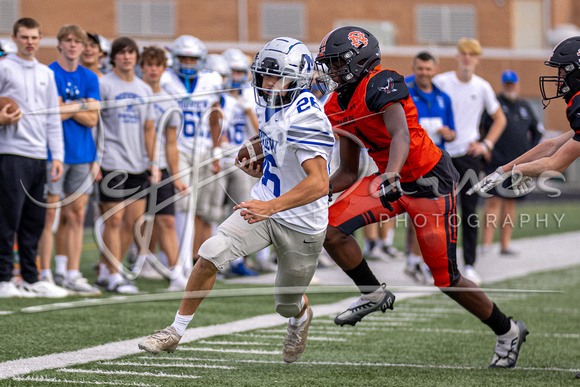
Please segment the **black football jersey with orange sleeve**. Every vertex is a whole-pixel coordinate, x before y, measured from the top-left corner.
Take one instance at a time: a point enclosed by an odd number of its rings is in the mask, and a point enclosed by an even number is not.
[[[580,142],[580,91],[573,96],[568,105],[566,112],[568,120],[572,129],[575,133],[573,139]]]

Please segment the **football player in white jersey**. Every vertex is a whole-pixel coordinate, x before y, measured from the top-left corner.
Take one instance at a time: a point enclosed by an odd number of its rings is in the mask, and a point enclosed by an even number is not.
[[[278,257],[275,298],[276,312],[290,319],[283,349],[283,360],[289,363],[296,361],[305,349],[308,330],[313,314],[304,293],[316,269],[318,256],[322,248],[328,216],[328,170],[334,139],[330,123],[309,89],[314,70],[314,64],[310,52],[304,44],[292,38],[276,38],[261,49],[252,65],[253,81],[260,125],[260,137],[265,156],[263,171],[251,164],[241,169],[260,179],[252,189],[251,199],[236,206],[236,212],[220,225],[216,235],[207,240],[200,248],[200,261],[195,265],[187,286],[187,291],[208,291],[212,289],[218,270],[234,258],[250,254],[273,244]],[[172,325],[149,336],[139,343],[140,348],[154,354],[163,350],[173,353],[203,298],[191,298],[186,292]]]
[[[219,115],[219,98],[222,88],[222,80],[218,73],[202,69],[208,52],[205,46],[199,39],[189,35],[183,35],[174,40],[171,50],[173,61],[173,67],[167,70],[161,80],[161,85],[170,95],[175,95],[184,115],[184,124],[182,132],[178,134],[179,164],[180,177],[184,184],[196,190],[197,196],[194,241],[191,241],[191,231],[185,231],[193,204],[192,200],[189,196],[176,202],[176,228],[181,245],[180,250],[181,260],[186,266],[186,270],[190,270],[192,265],[191,252],[193,243],[193,257],[197,260],[197,252],[202,241],[210,237],[212,232],[210,216],[210,201],[214,182],[200,187],[198,182],[211,181],[212,176],[220,170],[219,158],[221,154],[219,143],[220,132]],[[200,173],[196,182],[192,181],[192,177],[195,173],[194,168]],[[196,158],[204,166],[193,165]],[[217,158],[211,163],[206,162],[212,157]]]

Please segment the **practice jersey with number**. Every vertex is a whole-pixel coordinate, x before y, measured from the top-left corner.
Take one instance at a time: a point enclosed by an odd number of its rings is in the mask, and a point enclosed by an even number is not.
[[[580,92],[577,92],[572,98],[568,104],[566,112],[570,125],[572,129],[575,133],[573,139],[580,142]]]
[[[160,122],[160,120],[165,112],[173,108],[178,108],[178,103],[174,100],[166,99],[163,97],[170,97],[163,89],[159,92],[154,94],[154,98],[152,103],[153,107],[153,119],[155,123],[155,127],[157,136],[156,137],[157,157],[159,169],[166,169],[168,166],[165,147],[166,141],[165,131],[167,127],[174,127],[179,130],[182,120],[182,114],[180,110],[173,113],[170,113],[164,123]]]
[[[321,156],[330,164],[334,140],[332,128],[328,119],[318,104],[315,96],[309,90],[303,90],[293,103],[282,109],[275,109],[260,107],[256,108],[260,128],[259,133],[263,150],[265,157],[262,176],[252,189],[252,198],[257,200],[268,201],[287,193],[308,176],[302,167],[304,161]],[[316,234],[325,230],[328,222],[328,198],[324,196],[310,203],[274,214],[272,218],[287,227],[306,234]]]
[[[243,106],[231,94],[223,94],[220,100],[220,106],[223,112],[224,116],[221,127],[222,129],[222,137],[225,136],[227,140],[222,145],[224,152],[223,161],[233,162],[238,153],[233,150],[240,148],[242,144],[255,135],[254,129],[247,121],[247,117]]]
[[[135,76],[132,82],[127,82],[119,78],[112,70],[103,76],[99,83],[102,100],[120,107],[109,107],[101,110],[101,116],[104,133],[104,152],[101,167],[106,170],[122,170],[134,174],[144,173],[148,168],[147,155],[144,138],[144,129],[145,121],[153,119],[153,114],[151,100],[153,93],[150,87],[140,79]],[[135,101],[124,107],[124,100],[130,100]]]
[[[209,116],[212,107],[219,99],[222,86],[222,78],[217,72],[203,70],[199,72],[196,78],[190,79],[183,78],[176,74],[172,69],[168,69],[163,75],[161,79],[161,87],[171,95],[175,96],[178,103],[184,114],[184,123],[182,132],[178,134],[178,149],[185,152],[194,153],[194,140],[197,132],[198,139],[197,146],[195,150],[196,153],[203,153],[212,148],[209,126]]]
[[[349,100],[343,102],[334,91],[324,106],[331,123],[335,128],[349,132],[362,142],[377,165],[380,173],[384,173],[389,160],[390,148],[392,138],[388,132],[384,122],[382,113],[386,107],[394,103],[401,103],[405,112],[410,138],[409,153],[400,173],[402,183],[413,182],[430,172],[442,157],[442,152],[433,142],[419,124],[417,111],[404,80],[403,76],[393,70],[383,69],[377,66],[358,83]]]

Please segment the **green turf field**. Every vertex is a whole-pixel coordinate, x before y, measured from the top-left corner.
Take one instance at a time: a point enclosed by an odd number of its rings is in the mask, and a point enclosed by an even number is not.
[[[487,370],[496,340],[493,333],[461,308],[441,294],[397,301],[394,312],[372,314],[355,327],[337,327],[332,322],[333,316],[316,316],[311,327],[307,350],[298,362],[290,365],[282,363],[281,350],[285,329],[283,322],[269,327],[204,338],[184,344],[174,354],[153,356],[143,353],[54,369],[55,367],[10,379],[0,379],[0,386],[65,386],[87,384],[136,385],[287,386],[467,386],[478,385],[541,386],[580,385],[580,380],[572,379],[580,370],[580,291],[580,265],[569,269],[545,272],[486,285],[486,287],[525,290],[557,290],[561,293],[492,293],[491,297],[501,309],[526,322],[531,333],[523,347],[517,369],[511,370]],[[0,306],[0,324],[3,333],[0,343],[0,362],[47,355],[46,361],[49,365],[53,354],[92,348],[100,345],[139,338],[170,324],[179,305],[181,295],[161,292],[169,283],[165,281],[138,280],[139,289],[164,301],[148,302],[125,302],[112,305],[65,309],[49,312],[25,314],[18,312],[23,308],[60,302],[79,302],[82,297],[70,297],[59,301],[43,299],[2,299]],[[272,296],[209,298],[200,307],[190,328],[207,327],[274,313]],[[562,220],[525,224],[514,232],[514,238],[538,236],[580,230],[580,210],[573,202],[556,205],[524,203],[517,212],[535,217]],[[81,271],[92,281],[96,278],[92,267],[98,257],[91,235],[87,233]],[[308,295],[312,305],[331,304],[356,294],[312,294]],[[217,283],[215,289],[234,292],[245,286]],[[396,246],[403,249],[404,232],[396,232]],[[107,294],[97,300],[112,296]]]
[[[118,385],[153,385],[170,386],[193,385],[270,386],[274,385],[309,386],[468,386],[477,385],[544,386],[575,385],[574,374],[580,370],[580,333],[578,329],[580,294],[580,267],[542,273],[493,284],[493,288],[558,290],[562,293],[496,293],[491,296],[502,309],[525,321],[531,333],[522,348],[517,368],[512,370],[488,370],[496,336],[472,316],[441,294],[398,301],[394,312],[371,314],[355,327],[338,327],[333,324],[331,316],[316,316],[311,326],[307,349],[296,364],[285,364],[280,357],[285,329],[283,325],[211,337],[181,345],[176,353],[154,356],[144,353],[113,359],[36,372],[10,380],[1,380],[0,385],[63,385],[111,383]],[[171,323],[179,300],[161,302],[131,303],[114,306],[83,308],[32,314],[13,314],[0,317],[5,334],[2,343],[1,361],[82,349],[106,343],[140,337]],[[272,313],[272,297],[254,297],[250,300],[234,298],[206,299],[190,327],[207,326]],[[311,295],[312,306],[330,303],[345,295]],[[21,299],[8,308],[16,309],[25,304]],[[38,300],[27,300],[26,304],[38,304]]]

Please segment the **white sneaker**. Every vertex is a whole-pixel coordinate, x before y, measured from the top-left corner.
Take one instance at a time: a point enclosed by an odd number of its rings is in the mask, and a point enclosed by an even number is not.
[[[65,279],[63,283],[63,288],[67,290],[70,294],[74,295],[91,296],[97,296],[101,295],[101,291],[97,288],[89,284],[87,279],[82,277],[83,276],[79,276],[71,280]]]
[[[479,286],[481,284],[482,280],[480,276],[471,265],[465,265],[462,272],[463,277],[469,280],[475,284]]]
[[[139,291],[135,284],[131,282],[124,279],[123,280],[116,282],[112,283],[109,281],[108,289],[106,289],[110,292],[112,292],[122,294],[135,294],[139,293]]]
[[[184,277],[181,274],[174,279],[170,281],[170,285],[167,289],[167,291],[173,292],[174,291],[184,291],[186,288],[186,284],[187,286],[188,279]]]
[[[50,282],[44,281],[38,281],[32,284],[22,281],[19,288],[23,298],[34,298],[38,297],[45,298],[63,298],[69,295],[68,291]]]
[[[391,258],[390,257],[379,245],[375,245],[372,250],[369,251],[365,256],[365,258],[370,259],[384,260],[388,260]]]
[[[0,282],[0,298],[19,298],[22,296],[21,293],[16,285],[11,281],[3,281],[5,282]]]

